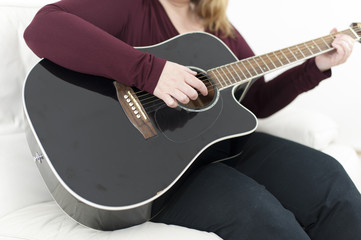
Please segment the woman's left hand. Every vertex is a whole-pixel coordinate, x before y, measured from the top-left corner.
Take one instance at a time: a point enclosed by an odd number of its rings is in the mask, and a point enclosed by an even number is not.
[[[321,71],[325,71],[331,69],[331,67],[342,64],[343,63],[347,60],[351,53],[353,48],[354,42],[354,41],[350,36],[343,34],[337,34],[334,40],[331,45],[335,48],[335,50],[325,53],[316,57],[315,60],[317,66],[320,70]],[[334,29],[330,32],[333,34],[337,33],[337,29]]]

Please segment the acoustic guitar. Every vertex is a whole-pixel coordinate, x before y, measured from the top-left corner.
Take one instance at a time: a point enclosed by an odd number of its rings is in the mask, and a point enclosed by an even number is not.
[[[112,230],[132,226],[149,220],[160,211],[171,194],[191,170],[204,163],[198,161],[200,155],[207,151],[210,146],[228,139],[244,136],[253,132],[257,126],[257,119],[252,113],[241,105],[237,94],[241,91],[245,92],[253,80],[270,72],[332,50],[333,34],[259,56],[238,60],[222,41],[210,34],[198,32],[178,36],[156,45],[137,49],[189,67],[198,72],[197,77],[203,81],[208,88],[209,94],[176,108],[169,108],[161,100],[150,94],[105,78],[78,73],[59,66],[46,59],[41,60],[30,72],[25,82],[23,95],[25,114],[29,126],[26,134],[28,142],[36,163],[52,195],[61,208],[76,221],[88,227],[104,230]],[[361,24],[352,24],[349,28],[341,32],[359,41],[361,34]]]

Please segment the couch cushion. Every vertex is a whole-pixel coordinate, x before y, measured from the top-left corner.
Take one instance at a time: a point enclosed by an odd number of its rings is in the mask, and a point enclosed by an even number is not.
[[[28,147],[24,133],[19,132],[15,134],[0,135],[0,195],[0,217],[19,209],[33,204],[51,200],[51,196],[34,162]]]
[[[335,121],[326,115],[317,112],[304,109],[288,107],[282,110],[268,118],[259,121],[258,131],[261,131],[291,140],[319,150],[324,148],[330,144],[331,142],[335,140],[338,134],[338,126]]]
[[[0,134],[22,131],[24,128],[24,124],[22,108],[22,93],[23,83],[27,73],[31,68],[39,59],[29,50],[24,41],[22,36],[26,27],[30,22],[39,7],[23,7],[19,8],[15,7],[0,5],[0,87]]]
[[[143,224],[122,230],[112,231],[98,231],[82,226],[71,219],[63,213],[53,200],[51,201],[30,206],[12,213],[0,219],[0,238],[4,237],[9,240],[13,238],[32,240],[77,240],[81,239],[94,240],[104,239],[111,240],[119,239],[134,240],[158,240],[162,239],[183,240],[217,240],[221,239],[216,234],[194,230],[182,227],[157,223],[147,222]]]
[[[322,151],[330,155],[339,161],[343,166],[361,193],[361,159],[357,154],[355,150],[351,146],[343,144],[337,143],[333,143],[335,144],[331,144],[323,149]]]

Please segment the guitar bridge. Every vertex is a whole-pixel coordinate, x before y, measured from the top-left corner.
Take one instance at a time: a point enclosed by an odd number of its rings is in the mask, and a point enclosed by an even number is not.
[[[139,100],[132,88],[124,85],[118,82],[114,81],[114,85],[116,89],[117,93],[118,100],[120,103],[124,111],[128,118],[134,126],[138,129],[145,139],[147,139],[157,135],[157,133],[148,115]]]

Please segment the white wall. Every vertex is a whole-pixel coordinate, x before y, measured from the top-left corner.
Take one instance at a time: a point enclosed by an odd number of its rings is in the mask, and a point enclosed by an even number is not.
[[[330,1],[318,0],[305,0],[301,1],[273,0],[272,1],[260,0],[245,1],[241,0],[229,0],[228,14],[231,21],[246,39],[249,43],[257,55],[273,51],[306,41],[326,35],[334,26],[339,30],[343,30],[349,27],[352,22],[361,22],[360,5],[357,0]],[[333,77],[321,83],[319,87],[309,92],[298,97],[291,105],[296,107],[315,109],[324,113],[336,119],[340,126],[340,140],[343,142],[351,143],[361,151],[361,78],[359,75],[361,67],[361,45],[355,42],[354,51],[346,64],[339,66],[333,68]],[[275,74],[271,74],[268,78],[270,78]]]

